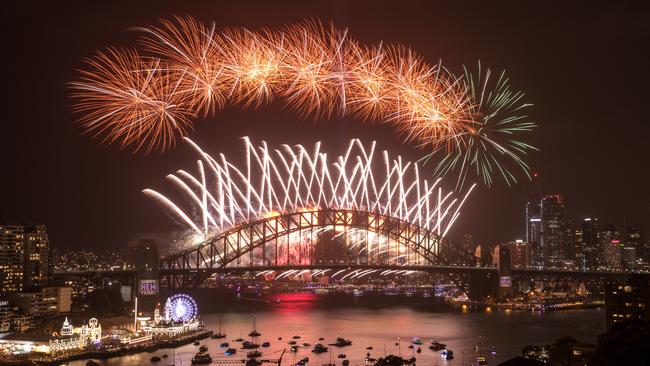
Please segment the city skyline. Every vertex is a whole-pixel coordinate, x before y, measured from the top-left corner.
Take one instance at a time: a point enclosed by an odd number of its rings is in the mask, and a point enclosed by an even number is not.
[[[313,16],[347,29],[354,37],[370,43],[385,42],[409,43],[431,64],[441,58],[448,65],[475,64],[477,58],[490,67],[507,70],[514,87],[527,91],[527,101],[533,102],[532,119],[540,126],[532,142],[542,150],[530,156],[532,170],[539,173],[539,183],[522,181],[510,189],[499,184],[491,188],[480,187],[472,196],[451,237],[460,243],[463,234],[471,233],[477,242],[492,244],[523,238],[526,192],[538,190],[545,194],[563,193],[569,215],[577,221],[585,217],[598,217],[603,225],[611,223],[623,232],[626,226],[639,225],[646,234],[650,225],[650,200],[647,189],[648,171],[644,168],[644,157],[649,155],[642,142],[649,128],[641,107],[644,90],[622,85],[632,70],[642,86],[649,77],[646,70],[628,65],[643,65],[648,56],[635,53],[628,45],[644,42],[650,33],[641,20],[648,9],[633,9],[625,5],[597,6],[583,13],[578,9],[563,8],[556,23],[544,22],[544,9],[514,7],[503,13],[495,9],[472,9],[461,21],[462,34],[448,34],[445,15],[458,11],[452,7],[436,7],[437,16],[433,26],[428,18],[393,17],[389,27],[379,20],[381,14],[404,11],[386,6],[369,15],[360,5],[320,4],[286,9],[281,16],[262,11],[243,16],[239,5],[220,5],[206,10],[201,6],[162,5],[146,9],[135,8],[128,17],[104,17],[104,11],[120,11],[86,4],[64,10],[44,7],[27,15],[26,9],[15,9],[21,21],[51,29],[46,35],[32,27],[14,40],[24,56],[11,70],[25,70],[10,76],[25,86],[15,92],[10,126],[11,142],[3,146],[3,155],[11,157],[7,169],[22,178],[3,181],[2,217],[10,221],[42,223],[48,227],[51,243],[62,248],[125,246],[127,241],[146,236],[169,240],[170,231],[181,230],[140,193],[141,188],[164,185],[161,176],[177,166],[191,166],[190,149],[177,148],[162,155],[141,156],[112,147],[100,147],[77,131],[67,98],[67,84],[72,78],[72,70],[81,67],[83,57],[112,44],[116,36],[123,46],[137,37],[128,27],[155,24],[159,16],[191,14],[202,20],[214,19],[218,26],[247,26],[253,29],[287,23]],[[195,137],[210,154],[238,151],[238,138],[247,134],[274,144],[324,141],[334,152],[350,138],[362,137],[364,141],[378,140],[378,146],[416,161],[422,152],[402,143],[387,126],[371,128],[345,120],[321,121],[299,118],[276,104],[254,110],[227,109],[207,123],[197,123]],[[490,17],[520,24],[529,21],[541,22],[541,30],[524,29],[525,35],[511,34],[503,28],[486,28]],[[40,50],[28,47],[38,35],[43,43],[65,48],[55,59],[35,57]],[[592,85],[593,75],[605,65],[623,75],[599,78],[599,85]],[[97,34],[77,35],[74,27],[91,20]],[[43,98],[43,108],[28,108],[29,101]],[[572,16],[583,19],[581,30],[572,27]],[[432,8],[419,3],[420,12],[429,14]],[[611,51],[606,57],[598,52],[602,45]],[[282,132],[289,128],[296,132],[289,137]],[[56,39],[75,39],[74,45]],[[626,119],[629,126],[622,127],[620,119]],[[499,215],[484,214],[498,209]],[[432,163],[422,170],[433,171]],[[454,187],[451,178],[445,187]],[[512,59],[511,52],[523,56]],[[604,112],[597,107],[610,105]],[[520,39],[531,39],[530,45]]]

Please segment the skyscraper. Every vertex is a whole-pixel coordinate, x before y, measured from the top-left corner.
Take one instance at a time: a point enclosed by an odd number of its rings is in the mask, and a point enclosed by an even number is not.
[[[582,241],[582,252],[584,265],[583,269],[588,270],[597,270],[601,261],[599,249],[600,249],[600,240],[599,236],[600,234],[598,220],[597,218],[585,218],[582,223],[581,227],[582,231],[581,235]]]
[[[0,225],[0,283],[2,292],[19,292],[32,288],[47,285],[49,270],[49,239],[45,225]]]
[[[600,252],[601,256],[600,267],[609,270],[619,270],[622,268],[621,263],[621,252],[622,244],[618,230],[613,225],[608,224],[600,234]]]
[[[554,194],[543,197],[540,204],[540,217],[541,221],[540,234],[540,250],[544,266],[551,268],[566,268],[568,260],[572,259],[570,256],[570,250],[569,235],[571,235],[571,230],[566,230],[569,227],[562,195]]]
[[[0,228],[0,291],[4,293],[15,292],[19,292],[23,290],[23,275],[25,259],[24,227],[20,225],[2,225]]]
[[[635,270],[637,267],[637,260],[644,257],[644,245],[642,241],[641,230],[639,226],[628,226],[623,242],[622,251],[622,262],[624,268],[630,270]]]
[[[27,289],[35,287],[41,287],[47,285],[49,272],[49,239],[45,225],[29,225],[24,227],[25,259],[23,288]]]
[[[526,205],[526,240],[530,247],[532,255],[532,266],[537,267],[543,266],[543,256],[540,245],[541,222],[540,213],[540,203],[538,202],[529,201]]]

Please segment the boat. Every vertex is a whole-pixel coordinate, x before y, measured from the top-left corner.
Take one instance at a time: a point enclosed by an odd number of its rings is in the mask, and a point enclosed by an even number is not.
[[[409,349],[413,349],[414,347],[411,343],[408,347]]]
[[[259,348],[259,345],[255,343],[247,341],[243,341],[245,342],[242,342],[242,349],[254,349]]]
[[[346,354],[342,353],[340,353],[337,357],[342,359],[345,358],[346,358]]]
[[[432,341],[430,346],[428,348],[434,351],[438,351],[442,350],[446,348],[446,344],[441,343],[436,341]]]
[[[220,344],[220,347],[223,348],[227,348],[229,347],[229,343],[228,342],[224,342]]]
[[[86,362],[86,366],[99,366],[100,364],[100,363],[94,360],[89,360]]]
[[[260,351],[256,350],[255,351],[251,351],[247,352],[247,357],[250,358],[254,358],[259,357],[263,354]]]
[[[352,342],[351,340],[340,337],[337,337],[335,343],[329,344],[334,346],[341,347],[349,346],[353,343]]]
[[[256,326],[256,316],[254,316],[253,325],[253,329],[249,334],[250,337],[257,337],[261,336],[261,333],[258,332]]]
[[[302,337],[299,335],[295,335],[291,338],[295,339],[299,339]]]
[[[208,349],[207,345],[201,345],[199,349],[200,352],[207,352],[208,350]]]
[[[430,292],[426,291],[423,294],[423,298],[430,298],[431,296]]]
[[[245,340],[242,338],[238,338],[233,341],[237,342],[242,342]]]
[[[226,355],[232,355],[236,353],[238,351],[234,348],[229,348],[223,353]]]
[[[282,340],[283,338],[282,337],[278,337],[278,340]]]
[[[483,366],[483,365],[487,365],[488,362],[487,361],[485,357],[481,356],[477,357],[477,364]]]
[[[291,352],[295,353],[296,352],[298,351],[298,347],[300,347],[296,345],[292,345],[291,348]]]
[[[420,347],[418,347],[416,351],[417,353],[421,353],[422,351]]]
[[[270,342],[266,341],[262,343],[261,346],[261,347],[265,347],[265,348],[270,346]]]
[[[353,296],[358,297],[363,296],[364,294],[363,290],[359,289],[354,289],[353,294]]]
[[[254,358],[247,359],[245,365],[248,366],[257,366],[262,365],[262,361],[259,361]]]
[[[200,342],[198,341],[196,341],[192,344],[195,346],[199,346],[200,344]]]
[[[161,357],[157,356],[152,356],[154,357],[151,357],[150,361],[153,362],[157,362],[161,361]]]
[[[304,347],[308,347],[312,345],[311,344],[307,342],[305,342],[302,344]]]
[[[342,365],[344,366],[348,366],[349,365],[349,361],[350,360],[346,359],[342,361]]]
[[[317,354],[325,352],[327,352],[328,349],[329,348],[320,343],[316,343],[318,344],[315,344],[313,349],[312,350],[313,353],[317,353]]]
[[[372,346],[368,346],[367,348],[366,346],[366,350],[373,350],[373,347]]]
[[[305,363],[308,363],[309,362],[309,358],[308,357],[304,357],[304,358],[299,361],[301,361]]]
[[[167,354],[163,354],[162,357],[163,358],[168,358],[168,355]]]
[[[204,365],[209,364],[213,361],[212,360],[211,356],[207,353],[203,352],[199,352],[192,357],[191,362],[192,365]]]
[[[317,340],[322,341],[325,339],[322,337],[321,337]]]
[[[422,345],[423,343],[422,339],[418,337],[413,337],[411,343],[414,344],[418,345]]]
[[[220,317],[219,326],[219,331],[218,333],[214,333],[211,337],[213,339],[218,339],[225,338],[226,336],[226,334],[222,332],[222,321]]]

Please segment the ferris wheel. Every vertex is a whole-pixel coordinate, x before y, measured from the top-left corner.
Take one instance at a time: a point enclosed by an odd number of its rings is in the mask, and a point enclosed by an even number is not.
[[[166,319],[176,322],[187,322],[198,317],[198,307],[194,299],[190,296],[186,294],[175,294],[167,299],[165,306],[165,313]]]

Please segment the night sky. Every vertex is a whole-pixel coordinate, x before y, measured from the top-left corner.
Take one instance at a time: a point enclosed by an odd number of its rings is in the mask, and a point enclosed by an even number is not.
[[[272,27],[312,17],[348,28],[351,36],[365,43],[403,43],[422,54],[430,64],[442,59],[446,66],[458,72],[462,64],[475,65],[477,60],[495,69],[507,69],[514,87],[526,91],[526,101],[536,104],[531,116],[540,125],[531,141],[542,150],[530,156],[531,167],[540,174],[539,187],[543,193],[563,193],[571,218],[599,217],[602,222],[619,226],[638,224],[650,231],[650,123],[647,110],[650,88],[650,7],[646,1],[598,3],[556,2],[487,2],[449,6],[436,1],[401,1],[390,2],[300,1],[212,1],[171,3],[162,1],[124,3],[51,1],[40,3],[21,2],[21,8],[4,7],[2,73],[5,95],[2,101],[2,174],[0,196],[0,217],[12,222],[36,222],[48,225],[52,244],[62,248],[123,248],[129,240],[150,236],[166,242],[180,227],[140,192],[144,187],[173,191],[164,176],[178,169],[193,169],[196,156],[185,144],[163,154],[134,154],[81,135],[70,110],[67,85],[84,58],[108,46],[134,46],[138,36],[130,27],[156,24],[158,18],[187,14],[221,26]],[[378,141],[379,147],[414,160],[423,152],[401,142],[389,125],[370,125],[347,119],[322,120],[302,119],[276,103],[254,110],[232,105],[209,120],[199,122],[190,136],[211,153],[238,154],[241,150],[240,136],[247,135],[258,141],[264,139],[272,144],[324,142],[333,154],[352,137]],[[451,237],[471,233],[480,242],[491,244],[523,237],[525,196],[535,185],[525,182],[509,188],[501,184],[473,192]]]

